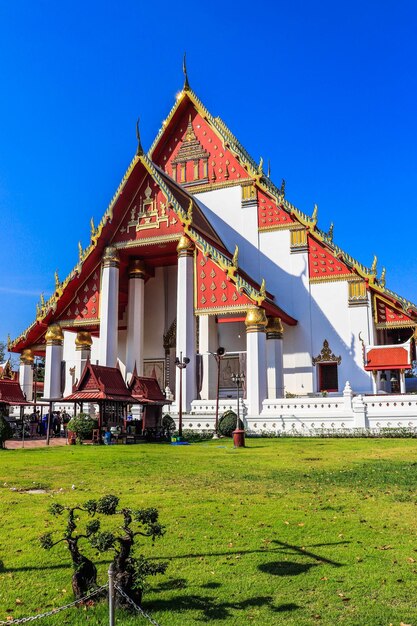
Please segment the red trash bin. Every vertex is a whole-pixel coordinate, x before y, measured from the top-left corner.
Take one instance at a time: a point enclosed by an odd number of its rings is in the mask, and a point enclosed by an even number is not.
[[[245,431],[242,429],[237,429],[232,433],[233,437],[234,445],[235,448],[240,447],[245,447]]]

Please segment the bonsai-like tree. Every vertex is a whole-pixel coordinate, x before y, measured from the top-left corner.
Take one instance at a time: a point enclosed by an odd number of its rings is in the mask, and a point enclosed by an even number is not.
[[[6,440],[12,437],[12,430],[9,423],[1,413],[1,408],[0,411],[0,449],[4,448]]]
[[[116,496],[107,496],[100,500],[95,510],[99,513],[107,515],[121,515],[122,523],[117,532],[104,531],[92,534],[90,538],[90,544],[100,552],[114,551],[113,569],[116,583],[135,603],[140,604],[145,586],[146,577],[166,572],[167,563],[154,563],[142,555],[134,557],[135,540],[138,536],[149,537],[154,542],[157,537],[161,537],[165,532],[164,527],[158,522],[159,512],[154,508],[148,508],[133,510],[129,508],[118,508],[119,500]],[[128,608],[124,598],[118,595],[118,605]]]
[[[97,570],[93,562],[80,552],[78,543],[82,539],[87,539],[92,537],[100,529],[100,521],[97,519],[89,521],[86,525],[85,533],[76,533],[79,512],[86,512],[93,516],[95,512],[95,507],[90,505],[91,501],[82,506],[67,507],[55,502],[49,509],[50,513],[55,516],[59,516],[67,512],[67,523],[62,537],[54,542],[52,538],[52,533],[49,532],[40,537],[41,546],[45,549],[50,549],[62,542],[66,543],[71,556],[74,572],[72,578],[72,586],[75,598],[78,599],[84,596],[91,590],[97,587]]]

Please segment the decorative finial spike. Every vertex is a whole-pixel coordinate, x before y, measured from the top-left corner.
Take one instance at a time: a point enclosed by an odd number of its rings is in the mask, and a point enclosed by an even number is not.
[[[261,155],[260,160],[258,167],[258,173],[262,175],[263,173],[263,158]]]
[[[381,276],[379,280],[379,285],[383,288],[385,288],[386,280],[386,269],[385,266],[382,270]]]
[[[138,156],[140,156],[144,154],[143,148],[142,147],[140,133],[140,128],[139,126],[140,118],[138,118],[136,124],[136,135],[138,143],[136,154]]]
[[[318,206],[316,203],[314,206],[312,217],[312,221],[315,223],[317,222],[318,216]]]
[[[285,193],[286,183],[285,179],[282,179],[280,190],[280,193],[283,198],[285,197]]]
[[[374,255],[374,257],[371,268],[371,274],[372,274],[376,275],[377,271],[377,262],[378,260],[376,255]]]
[[[187,213],[188,220],[192,223],[193,215],[193,200],[191,197],[188,208]]]
[[[234,255],[233,253],[232,263],[235,268],[238,269],[238,263],[239,249],[238,245],[236,245]]]
[[[91,235],[92,237],[95,233],[95,226],[93,217],[91,217],[90,223]]]
[[[78,243],[78,250],[79,262],[81,261],[83,254],[83,250],[82,245],[80,240]]]
[[[186,63],[186,52],[184,52],[183,60],[183,64],[184,82],[183,90],[186,91],[190,89],[188,78]]]
[[[330,225],[329,231],[327,236],[329,237],[327,238],[331,240],[329,241],[333,241],[333,233],[334,229],[334,225],[333,221]]]
[[[266,285],[265,280],[263,277],[262,282],[260,288],[260,293],[263,298],[267,297],[266,296]]]
[[[56,269],[54,276],[55,282],[55,290],[59,290],[58,289],[60,286],[60,282],[58,272]]]
[[[267,177],[270,178],[271,172],[271,166],[269,158],[268,160],[268,164]]]

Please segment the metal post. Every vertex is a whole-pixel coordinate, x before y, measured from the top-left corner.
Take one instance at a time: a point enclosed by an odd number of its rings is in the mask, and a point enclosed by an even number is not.
[[[239,430],[240,428],[240,409],[239,394],[240,384],[240,380],[238,379],[236,383],[237,385],[237,421],[236,430]]]
[[[115,595],[114,580],[114,576],[113,563],[111,563],[108,570],[109,598],[109,626],[115,626]]]
[[[24,409],[22,405],[20,408],[20,415],[22,423],[22,448],[24,448],[25,434],[25,430],[24,413]]]
[[[179,395],[179,426],[178,430],[180,439],[182,436],[182,374],[183,368],[181,367],[179,368],[180,372],[180,376]],[[181,354],[181,359],[182,357],[182,352]]]

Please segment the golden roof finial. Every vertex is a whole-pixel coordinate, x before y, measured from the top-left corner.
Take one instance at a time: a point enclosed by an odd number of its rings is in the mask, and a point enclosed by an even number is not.
[[[142,156],[144,153],[141,142],[140,131],[139,125],[140,119],[141,118],[138,118],[136,124],[136,135],[138,143],[136,154],[138,156]]]
[[[262,175],[263,173],[263,158],[261,155],[260,160],[258,167],[258,174]]]
[[[238,245],[236,245],[232,260],[232,264],[237,270],[238,268],[238,263],[239,249]]]
[[[60,282],[58,272],[56,269],[54,276],[55,284],[55,290],[58,290],[60,286]]]
[[[190,88],[188,78],[186,63],[186,52],[184,52],[183,60],[183,64],[184,82],[183,90],[186,91],[190,90]]]
[[[386,280],[386,269],[385,266],[382,270],[381,276],[379,280],[379,285],[383,288],[385,288]]]
[[[81,262],[83,254],[83,250],[82,245],[80,240],[78,243],[78,250],[79,262]]]
[[[262,282],[260,288],[260,293],[263,298],[266,298],[266,283],[264,278],[263,277]]]
[[[282,179],[280,190],[280,193],[283,198],[285,197],[285,193],[286,183],[285,179]]]
[[[45,305],[45,302],[44,295],[42,292],[40,295],[40,302],[42,307],[46,306]]]
[[[317,223],[318,215],[318,205],[316,204],[314,204],[314,207],[312,217],[312,221],[315,223]]]
[[[91,216],[90,225],[91,233],[91,237],[94,236],[96,231],[94,222],[94,218],[92,217]]]
[[[335,223],[331,222],[329,230],[327,236],[330,241],[333,241],[333,238],[334,224]]]
[[[376,275],[377,271],[377,264],[378,258],[377,260],[377,255],[374,255],[374,257],[371,268],[371,274],[372,274]]]
[[[193,215],[193,200],[191,197],[189,204],[187,212],[187,217],[188,219],[190,224],[192,223]]]

